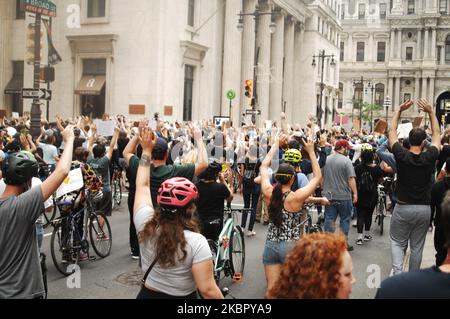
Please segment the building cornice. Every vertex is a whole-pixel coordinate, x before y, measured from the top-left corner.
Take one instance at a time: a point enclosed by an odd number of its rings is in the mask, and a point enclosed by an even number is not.
[[[292,16],[298,21],[304,23],[305,23],[306,19],[311,17],[313,15],[311,11],[309,9],[302,1],[282,0],[272,0],[273,3],[282,9],[288,14]]]

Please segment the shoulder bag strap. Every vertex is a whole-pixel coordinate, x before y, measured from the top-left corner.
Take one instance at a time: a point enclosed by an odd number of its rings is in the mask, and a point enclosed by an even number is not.
[[[153,267],[154,267],[158,260],[158,257],[155,258],[155,259],[148,269],[144,276],[142,280],[142,285],[144,286],[149,274],[151,271]]]

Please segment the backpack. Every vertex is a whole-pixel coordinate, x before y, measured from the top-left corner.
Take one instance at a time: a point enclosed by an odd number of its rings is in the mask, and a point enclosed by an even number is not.
[[[375,192],[376,188],[370,169],[365,169],[362,173],[360,177],[357,181],[357,188],[358,192],[365,193],[371,193]]]
[[[248,186],[253,186],[254,184],[254,180],[257,176],[256,175],[256,162],[253,170],[249,170],[248,167],[248,160],[246,160],[245,170],[243,178],[243,185]]]

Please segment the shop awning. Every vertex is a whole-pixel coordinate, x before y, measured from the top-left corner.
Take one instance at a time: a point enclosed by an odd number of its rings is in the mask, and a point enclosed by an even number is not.
[[[5,94],[21,94],[23,86],[23,75],[15,75],[10,81],[6,87],[4,91]]]
[[[86,75],[82,77],[75,90],[75,94],[80,95],[100,95],[103,88],[106,82],[106,77],[104,76],[86,76]]]

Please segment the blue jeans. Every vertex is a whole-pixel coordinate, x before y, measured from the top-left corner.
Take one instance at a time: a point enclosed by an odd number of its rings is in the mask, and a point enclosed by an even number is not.
[[[333,232],[335,231],[334,227],[336,220],[339,215],[340,219],[340,228],[345,235],[348,236],[352,214],[353,208],[353,204],[351,200],[347,200],[343,201],[338,201],[334,204],[325,208],[325,219],[324,230],[327,232]]]

